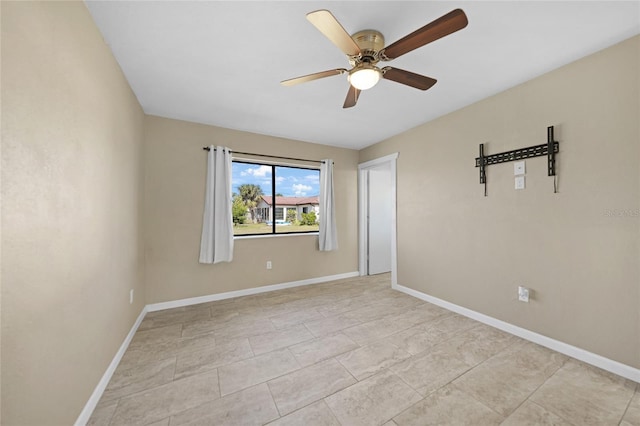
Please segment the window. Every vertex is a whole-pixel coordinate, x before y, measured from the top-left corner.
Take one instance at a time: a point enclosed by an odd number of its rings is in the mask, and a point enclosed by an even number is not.
[[[318,169],[255,163],[234,160],[232,164],[233,212],[234,235],[286,234],[315,232],[319,231],[319,183],[320,173]]]

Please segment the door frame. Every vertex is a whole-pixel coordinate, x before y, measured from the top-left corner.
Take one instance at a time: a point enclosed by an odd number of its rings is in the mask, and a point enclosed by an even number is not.
[[[359,268],[360,276],[367,275],[367,251],[368,237],[367,228],[368,206],[368,184],[367,173],[369,169],[384,164],[389,164],[391,179],[391,203],[392,207],[391,216],[391,281],[392,287],[397,287],[397,234],[396,211],[397,202],[396,171],[396,164],[399,153],[398,152],[358,164],[358,219],[359,241],[358,246]]]

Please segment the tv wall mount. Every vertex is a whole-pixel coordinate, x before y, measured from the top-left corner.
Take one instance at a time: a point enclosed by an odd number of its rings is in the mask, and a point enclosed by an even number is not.
[[[554,176],[554,193],[557,192],[555,176],[556,176],[555,163],[555,154],[559,152],[559,142],[554,140],[554,127],[550,125],[547,129],[547,143],[500,153],[489,155],[485,155],[484,150],[484,144],[479,144],[479,156],[475,160],[475,167],[479,167],[480,184],[484,184],[485,190],[484,196],[487,196],[487,189],[486,168],[490,165],[530,158],[541,156],[547,156],[547,164],[548,176]]]

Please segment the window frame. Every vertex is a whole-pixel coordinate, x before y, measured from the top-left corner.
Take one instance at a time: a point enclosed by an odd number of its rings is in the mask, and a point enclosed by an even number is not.
[[[271,167],[271,186],[272,208],[273,214],[271,228],[271,232],[267,233],[256,233],[240,234],[236,235],[234,230],[234,238],[259,237],[268,237],[288,235],[311,235],[318,234],[320,230],[282,232],[276,232],[276,209],[278,205],[276,201],[276,168],[278,167],[295,169],[310,170],[320,172],[320,167],[314,167],[293,165],[273,162],[262,162],[250,160],[232,158],[232,168],[234,163],[249,164],[254,165]],[[283,216],[284,214],[285,207],[278,207],[283,209]],[[270,194],[262,194],[268,196]]]

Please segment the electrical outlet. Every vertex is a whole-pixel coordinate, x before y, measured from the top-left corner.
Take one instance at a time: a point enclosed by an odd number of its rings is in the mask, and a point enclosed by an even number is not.
[[[519,286],[518,289],[518,299],[519,301],[528,303],[529,301],[529,289],[525,287],[521,286]]]
[[[130,304],[132,304],[134,299],[134,289],[131,289],[130,292]]]
[[[515,188],[516,190],[520,190],[525,188],[525,176],[518,176],[516,177],[515,178]]]
[[[271,261],[267,261],[266,264],[266,268],[267,270],[271,270],[272,268],[272,263]]]
[[[514,175],[518,176],[519,175],[524,175],[525,173],[525,161],[514,162]]]

